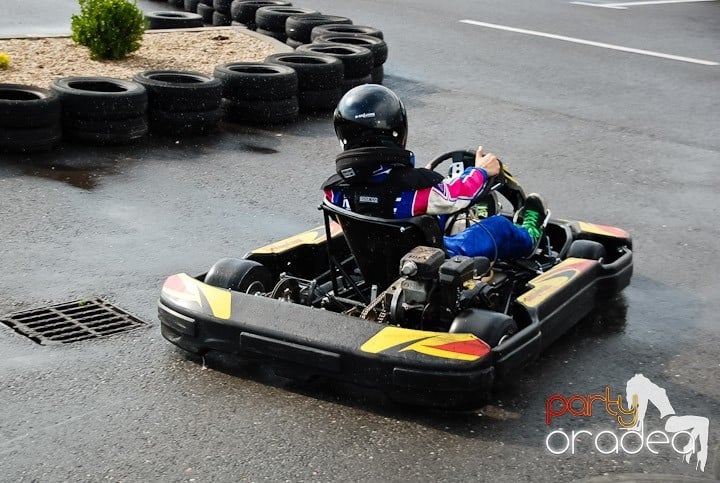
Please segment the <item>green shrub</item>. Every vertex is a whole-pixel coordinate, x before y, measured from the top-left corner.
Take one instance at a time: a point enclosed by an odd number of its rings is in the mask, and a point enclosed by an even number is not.
[[[0,69],[8,69],[10,64],[11,59],[9,55],[5,54],[4,52],[0,52]]]
[[[136,1],[122,0],[79,0],[81,10],[79,15],[73,15],[71,19],[72,38],[74,42],[89,48],[92,58],[118,60],[139,49],[141,39],[146,27],[146,21],[142,12],[137,6]]]

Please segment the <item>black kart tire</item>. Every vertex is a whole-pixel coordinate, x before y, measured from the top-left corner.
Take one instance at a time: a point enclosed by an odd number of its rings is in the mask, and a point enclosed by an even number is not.
[[[197,6],[197,14],[201,15],[204,25],[212,25],[213,17],[214,10],[212,6],[200,2]]]
[[[214,10],[212,18],[212,26],[229,26],[231,22],[230,16]]]
[[[215,11],[230,17],[232,0],[213,0],[213,7]]]
[[[297,74],[299,91],[319,91],[339,88],[344,77],[344,70],[342,62],[335,57],[328,55],[309,52],[295,52],[291,53],[283,53],[273,54],[267,57],[265,61],[270,64],[278,64],[293,68]]]
[[[388,48],[385,41],[376,37],[360,34],[325,34],[327,35],[318,36],[313,39],[313,44],[323,44],[327,43],[340,44],[347,44],[359,46],[367,48],[373,53],[373,64],[376,68],[382,65],[387,61],[388,55]]]
[[[128,144],[139,140],[147,134],[148,130],[148,123],[146,117],[139,117],[116,120],[80,119],[70,120],[66,119],[63,124],[63,135],[69,139],[88,144]]]
[[[345,79],[361,78],[370,75],[373,66],[373,55],[371,51],[364,47],[352,45],[330,44],[307,44],[297,47],[296,52],[310,52],[330,55],[337,58],[343,63]]]
[[[165,111],[159,110],[152,112],[149,116],[149,129],[151,133],[163,135],[191,135],[204,134],[212,131],[216,129],[219,122],[223,118],[223,113],[220,107],[215,109],[206,111]]]
[[[222,97],[234,101],[272,100],[285,99],[297,96],[298,88],[298,78],[295,70],[288,66],[248,62],[231,62],[216,66],[212,75],[222,83]]]
[[[606,251],[604,246],[598,242],[590,240],[576,240],[572,242],[567,254],[567,258],[580,258],[592,260],[600,260],[606,256]]]
[[[357,25],[335,24],[328,24],[314,27],[311,32],[311,40],[315,40],[316,37],[328,34],[359,34],[372,36],[382,40],[384,37],[383,32],[373,27]]]
[[[159,11],[155,12],[149,12],[144,15],[148,22],[148,29],[164,29],[187,28],[203,27],[202,17],[196,13],[183,12],[177,11]]]
[[[157,110],[170,111],[206,111],[219,108],[222,90],[222,86],[219,80],[197,72],[187,71],[159,70],[161,71],[147,71],[136,74],[132,79],[144,86],[147,90],[149,106],[149,111]]]
[[[298,97],[292,97],[287,99],[272,100],[236,101],[222,100],[222,107],[224,118],[228,122],[244,124],[254,124],[267,125],[288,123],[297,120],[299,112],[299,104]]]
[[[300,91],[298,95],[299,106],[301,112],[309,113],[318,112],[325,112],[334,110],[343,95],[342,87],[335,88],[317,91],[310,90],[304,91]]]
[[[504,338],[515,334],[518,330],[517,324],[510,316],[497,312],[480,309],[466,309],[457,315],[450,326],[449,333],[470,333],[487,343],[491,347],[496,347]]]
[[[320,15],[320,12],[312,9],[299,7],[287,6],[265,6],[256,10],[255,21],[258,29],[285,34],[286,19],[291,16],[316,15]]]
[[[14,84],[0,84],[0,127],[13,128],[29,128],[46,127],[50,125],[60,123],[61,103],[57,94],[50,90],[28,85]]]
[[[286,19],[285,28],[285,32],[288,38],[304,43],[311,43],[311,32],[313,28],[321,25],[334,24],[352,24],[352,20],[346,17],[318,14],[320,15],[311,15],[291,16]]]
[[[231,19],[246,25],[255,25],[255,19],[257,10],[262,7],[269,6],[292,6],[291,2],[279,0],[264,0],[252,1],[234,0],[231,5]]]
[[[205,277],[204,282],[209,285],[241,292],[267,292],[272,289],[272,279],[270,271],[260,263],[248,260],[233,258],[224,258],[215,263],[210,269]]]
[[[200,2],[200,0],[184,0],[184,9],[186,12],[193,13],[197,13],[197,6]]]
[[[10,128],[0,127],[0,152],[31,153],[51,150],[58,146],[62,137],[62,131],[59,121],[55,124],[43,127],[23,128]]]
[[[256,28],[256,33],[264,35],[273,38],[281,42],[286,42],[287,38],[287,37],[284,32],[276,32],[263,29],[259,28]]]

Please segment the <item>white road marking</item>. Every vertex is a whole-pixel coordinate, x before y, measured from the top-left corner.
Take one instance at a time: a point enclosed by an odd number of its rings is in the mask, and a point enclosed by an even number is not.
[[[536,36],[586,45],[637,54],[703,65],[710,66],[715,66],[720,65],[720,63],[701,59],[692,58],[633,48],[593,41],[570,37],[548,33],[517,28],[495,24],[465,19],[459,21],[462,23],[500,30]]]
[[[654,5],[667,4],[686,3],[709,2],[714,2],[719,0],[649,0],[647,1],[624,2],[616,3],[608,3],[604,4],[579,1],[569,2],[573,4],[602,8],[619,9],[626,9],[630,6],[639,6]]]
[[[627,7],[621,6],[613,6],[610,4],[601,4],[586,2],[578,1],[574,1],[569,3],[573,4],[594,7],[596,7],[614,9],[627,9]]]

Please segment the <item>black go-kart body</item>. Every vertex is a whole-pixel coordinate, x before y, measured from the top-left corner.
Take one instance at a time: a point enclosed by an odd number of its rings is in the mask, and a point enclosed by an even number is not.
[[[442,248],[443,232],[436,218],[425,215],[403,220],[387,220],[360,215],[323,202],[324,225],[246,254],[242,259],[223,258],[206,273],[195,277],[182,273],[166,278],[158,304],[162,335],[173,344],[199,356],[213,350],[269,366],[281,375],[305,380],[321,378],[379,390],[395,402],[446,407],[469,407],[481,405],[495,383],[529,362],[595,308],[606,302],[628,285],[632,274],[632,244],[629,234],[622,229],[590,223],[548,218],[542,243],[528,259],[489,262],[486,258],[447,257]],[[517,211],[525,196],[507,172],[499,189]],[[497,195],[493,192],[479,200],[496,207]]]

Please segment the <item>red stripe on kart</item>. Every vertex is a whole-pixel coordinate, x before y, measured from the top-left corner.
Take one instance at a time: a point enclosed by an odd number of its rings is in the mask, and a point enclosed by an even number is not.
[[[464,341],[454,342],[439,345],[427,346],[436,349],[457,353],[481,357],[489,353],[490,349],[486,343],[478,339]]]

